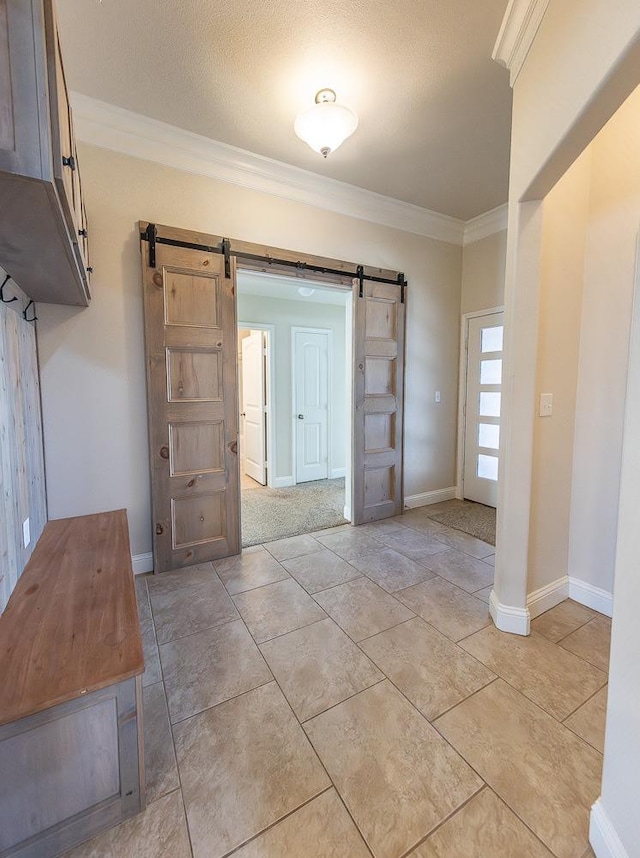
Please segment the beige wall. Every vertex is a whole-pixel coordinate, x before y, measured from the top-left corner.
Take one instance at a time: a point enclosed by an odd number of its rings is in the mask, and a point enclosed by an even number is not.
[[[121,507],[128,508],[134,555],[151,550],[139,241],[135,224],[142,219],[404,271],[409,280],[408,301],[405,449],[406,453],[405,494],[411,495],[454,486],[461,265],[461,248],[168,168],[84,145],[80,152],[89,218],[94,300],[87,310],[47,305],[39,306],[43,403],[50,516],[59,517]],[[433,391],[442,390],[442,403],[434,404]]]
[[[567,575],[572,483],[572,461],[584,261],[591,175],[591,159],[588,151],[570,169],[546,198],[544,203],[541,268],[540,309],[536,379],[536,410],[534,435],[530,530],[528,591],[532,592]],[[553,393],[553,416],[539,417],[538,398],[541,393]]]
[[[461,312],[466,313],[499,307],[504,304],[504,292],[507,231],[503,230],[465,246],[463,252]]]
[[[612,592],[626,388],[637,237],[640,224],[640,92],[638,88],[592,143],[592,167],[589,224],[585,258],[581,348],[577,398],[569,574],[608,592]]]

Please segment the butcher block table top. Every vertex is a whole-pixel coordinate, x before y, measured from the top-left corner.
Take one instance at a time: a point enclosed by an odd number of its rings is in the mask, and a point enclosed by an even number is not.
[[[144,661],[132,570],[126,510],[52,521],[48,523],[0,618],[0,725],[15,721],[61,703],[132,677],[144,671]]]

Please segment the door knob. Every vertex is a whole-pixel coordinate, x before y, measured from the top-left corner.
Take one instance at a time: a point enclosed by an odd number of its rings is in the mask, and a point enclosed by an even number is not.
[[[240,416],[244,418],[246,415],[246,413],[241,411]]]
[[[303,420],[304,419],[304,415],[302,414],[298,414],[297,416],[299,420]]]

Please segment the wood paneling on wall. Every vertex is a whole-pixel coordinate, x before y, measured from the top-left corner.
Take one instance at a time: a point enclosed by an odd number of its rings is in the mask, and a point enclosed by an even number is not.
[[[47,519],[39,379],[35,325],[23,319],[22,312],[29,300],[11,279],[5,288],[5,299],[16,296],[18,300],[9,304],[0,302],[0,611],[4,609],[9,597],[41,534]],[[25,549],[23,541],[23,523],[28,517],[30,526],[30,543]],[[0,283],[6,275],[0,267]]]

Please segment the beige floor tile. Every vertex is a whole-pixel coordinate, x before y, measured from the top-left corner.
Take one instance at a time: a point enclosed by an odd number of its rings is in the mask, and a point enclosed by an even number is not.
[[[194,858],[219,858],[293,811],[330,786],[328,778],[285,699],[274,682],[219,705],[174,726],[177,757],[193,848]]]
[[[244,549],[242,554],[216,562],[215,567],[220,578],[230,594],[233,595],[289,578],[288,574],[281,564],[261,546],[257,546],[253,549]]]
[[[387,680],[366,690],[306,723],[305,728],[346,805],[376,858],[399,858],[480,788],[482,782],[427,722]]]
[[[278,582],[239,594],[234,597],[235,604],[257,643],[261,643],[278,636],[318,621],[325,618],[326,614],[295,580],[290,579]]]
[[[552,853],[530,831],[495,793],[485,788],[411,854],[409,858],[553,858]]]
[[[493,585],[489,586],[473,593],[474,597],[484,602],[488,605],[490,604],[490,599],[491,593],[493,589]]]
[[[147,586],[147,578],[153,577],[147,574],[134,575],[134,583],[137,601],[139,609],[143,606],[149,607],[149,598]]]
[[[607,686],[605,686],[568,718],[564,722],[566,726],[600,752],[604,753],[604,745],[607,699]]]
[[[267,551],[280,562],[294,558],[314,553],[322,550],[322,545],[310,535],[305,534],[271,542],[264,545]]]
[[[360,578],[315,594],[316,600],[336,622],[353,640],[358,641],[391,627],[414,616],[412,611],[407,608],[373,582],[366,578]]]
[[[156,683],[162,679],[159,657],[154,625],[150,610],[145,615],[141,616],[140,622],[145,666],[145,670],[143,674],[142,681],[143,687]]]
[[[482,558],[482,562],[483,562],[489,565],[493,568],[495,569],[495,554],[492,554]]]
[[[446,528],[443,525],[430,519],[423,510],[423,508],[407,511],[400,517],[394,520],[398,521],[412,530],[425,535],[433,537]]]
[[[233,854],[234,858],[370,858],[370,854],[357,829],[334,790],[331,788],[256,838]]]
[[[577,858],[587,849],[590,807],[600,793],[601,756],[564,726],[501,680],[496,680],[437,720],[436,727],[493,789],[558,858]]]
[[[321,551],[283,562],[284,567],[307,591],[312,594],[362,576],[356,568],[327,549],[322,548]]]
[[[493,584],[494,571],[491,567],[479,560],[455,549],[450,549],[434,555],[429,558],[426,564],[429,569],[469,593],[473,593]]]
[[[592,666],[562,649],[534,632],[528,637],[504,633],[491,626],[462,641],[459,645],[535,703],[559,720],[563,720],[606,683],[606,675]]]
[[[183,568],[175,571],[146,576],[146,583],[149,595],[154,594],[163,594],[175,592],[183,587],[197,587],[209,583],[217,578],[212,562]]]
[[[478,539],[464,532],[450,528],[444,528],[436,537],[452,548],[478,559],[482,559],[490,556],[495,553],[495,546]]]
[[[594,612],[571,600],[567,599],[558,605],[533,619],[530,628],[553,642],[559,641],[596,616]]]
[[[303,722],[384,678],[375,666],[351,640],[330,618],[321,621],[279,637],[262,645],[261,650],[277,681],[299,719]]]
[[[360,646],[367,654],[427,719],[432,720],[497,677],[493,673],[419,618],[415,618],[363,641]]]
[[[345,524],[329,528],[324,529],[317,531],[313,531],[314,538],[318,538],[322,536],[326,536],[338,533],[352,530],[352,524]]]
[[[396,534],[407,533],[407,528],[396,517],[379,521],[372,522],[358,526],[357,531],[360,534],[368,534],[382,541],[382,536],[390,536]]]
[[[191,858],[191,853],[181,794],[179,789],[150,804],[140,814],[101,834],[84,844],[65,854],[67,858],[135,858]]]
[[[560,646],[589,662],[596,667],[603,671],[608,672],[611,634],[611,620],[606,617],[599,615],[589,622],[562,640]]]
[[[149,591],[158,643],[162,644],[175,639],[226,623],[238,618],[238,614],[227,592],[214,571],[210,569],[206,580],[199,580],[174,588],[163,588],[155,587]]]
[[[433,536],[415,531],[405,526],[400,532],[396,530],[387,534],[383,534],[377,537],[388,547],[418,562],[426,562],[432,555],[448,550],[447,546]]]
[[[362,573],[388,592],[392,593],[434,577],[432,572],[413,560],[388,547],[383,547],[378,550],[364,553],[351,559],[350,563]]]
[[[160,647],[160,654],[170,714],[172,723],[180,721],[219,703],[271,681],[272,676],[257,647],[242,621],[238,620],[173,641]]]
[[[416,613],[453,641],[457,641],[490,624],[488,605],[478,599],[439,577],[426,582],[396,593],[396,597]]]
[[[350,527],[349,529],[344,531],[327,535],[317,535],[317,539],[328,549],[332,551],[347,561],[357,556],[366,552],[382,548],[383,544],[379,540],[368,534],[360,532],[359,528]]]
[[[172,737],[163,682],[159,682],[143,689],[143,716],[146,787],[146,799],[148,804],[179,787],[179,782]]]

